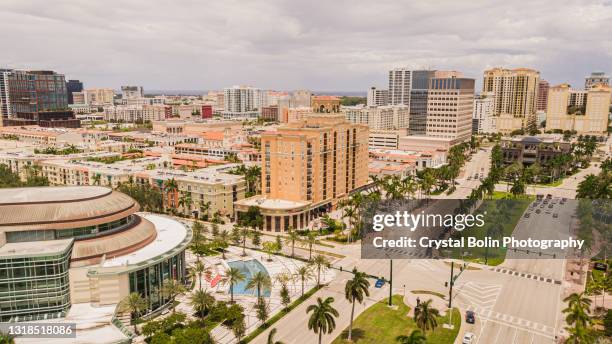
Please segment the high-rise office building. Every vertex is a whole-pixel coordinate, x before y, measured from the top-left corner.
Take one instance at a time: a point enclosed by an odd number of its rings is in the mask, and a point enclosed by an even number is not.
[[[82,92],[83,90],[83,84],[81,81],[77,80],[69,80],[66,82],[66,86],[67,94],[68,104],[74,104],[73,93],[76,92]]]
[[[436,77],[436,71],[432,70],[416,70],[412,72],[412,80],[410,94],[410,111],[409,134],[412,135],[426,135],[427,121],[427,106],[430,82],[431,78]]]
[[[537,101],[536,110],[538,111],[542,111],[547,112],[548,94],[550,86],[547,80],[541,80],[538,82],[537,93]]]
[[[535,114],[536,110],[537,90],[539,81],[539,72],[532,69],[523,68],[513,69],[494,68],[489,70],[484,71],[483,92],[492,92],[494,95],[494,113],[497,117],[497,129],[503,133],[508,133],[514,130],[520,129],[524,129],[535,126],[536,118]]]
[[[472,119],[474,103],[474,89],[475,83],[474,79],[450,77],[452,78],[430,78],[430,84],[427,105],[427,129],[426,136],[431,137],[450,139],[452,144],[465,141],[470,138],[472,131]]]
[[[389,101],[389,94],[388,90],[382,89],[377,89],[376,87],[372,87],[368,90],[367,97],[367,103],[366,101],[367,106],[383,106],[388,105]]]
[[[223,114],[225,118],[240,117],[258,117],[260,113],[262,101],[262,93],[260,89],[247,86],[235,86],[224,89],[224,109]]]
[[[550,88],[546,126],[547,131],[557,130],[566,131],[575,131],[579,134],[586,135],[603,135],[607,132],[609,111],[611,101],[610,99],[612,91],[610,87],[602,84],[595,85],[586,92],[586,102],[582,101],[577,104],[575,96],[572,100],[572,95],[577,93],[567,84],[562,84]]]
[[[3,125],[38,125],[50,127],[58,126],[69,127],[80,127],[80,121],[74,118],[74,114],[68,108],[66,84],[64,75],[49,71],[3,70],[1,83],[4,85],[2,95],[6,115],[3,119]]]
[[[115,90],[108,88],[89,88],[91,89],[86,89],[80,92],[75,92],[72,94],[73,98],[75,104],[81,104],[97,106],[106,106],[114,104],[114,100]]]
[[[585,90],[589,90],[590,89],[597,84],[610,85],[610,77],[608,76],[603,72],[592,72],[591,75],[585,78]]]
[[[412,88],[412,71],[408,68],[396,68],[389,71],[389,75],[388,100],[390,105],[397,105],[399,104],[410,105],[410,91]]]
[[[368,127],[348,122],[343,115],[329,114],[308,115],[301,121],[287,124],[272,132],[266,132],[261,135],[262,163],[262,194],[236,202],[238,216],[252,206],[259,207],[264,217],[263,230],[277,232],[286,231],[291,227],[295,229],[306,228],[312,219],[336,206],[339,200],[348,196],[350,192],[367,184],[368,176]]]
[[[8,119],[11,112],[10,100],[9,93],[9,85],[8,83],[9,75],[12,70],[8,69],[0,69],[0,126],[3,126],[3,120]]]

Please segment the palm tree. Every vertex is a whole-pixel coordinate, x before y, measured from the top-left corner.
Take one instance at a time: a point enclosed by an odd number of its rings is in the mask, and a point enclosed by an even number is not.
[[[336,326],[335,319],[340,316],[337,310],[333,308],[332,304],[334,301],[334,297],[327,297],[324,301],[319,297],[317,300],[317,304],[313,304],[307,307],[306,313],[312,313],[308,321],[308,329],[312,330],[319,335],[319,344],[322,344],[322,337],[323,333],[332,333]]]
[[[316,242],[316,235],[313,231],[309,231],[306,235],[305,239],[305,243],[308,245],[309,249],[309,260],[313,259],[312,258],[312,253],[313,247]]]
[[[258,300],[261,296],[262,289],[269,289],[272,283],[269,275],[263,273],[263,272],[259,271],[250,279],[246,286],[246,290],[256,290]]]
[[[186,291],[185,287],[181,283],[173,279],[169,279],[164,281],[162,288],[162,294],[170,299],[170,306],[174,314],[175,311],[175,303],[176,297],[185,293]]]
[[[433,330],[438,324],[437,319],[440,315],[438,310],[432,307],[432,299],[428,300],[420,303],[419,306],[414,309],[414,320],[419,328],[425,333],[429,330]]]
[[[137,318],[148,309],[148,301],[137,292],[133,292],[120,301],[118,308],[120,312],[124,313],[125,312],[129,312],[131,317],[133,316]],[[134,326],[136,334],[138,334],[138,330],[137,326]]]
[[[267,344],[284,344],[283,342],[279,341],[275,341],[274,338],[277,332],[277,329],[275,328],[273,328],[269,333],[267,340]]]
[[[94,185],[98,185],[99,187],[101,180],[101,175],[98,173],[97,173],[93,175],[92,179],[94,183]]]
[[[351,315],[350,319],[348,336],[348,340],[351,341],[352,339],[352,327],[353,323],[354,311],[356,301],[362,303],[364,299],[364,296],[369,296],[369,289],[370,284],[366,277],[365,273],[361,272],[358,272],[355,267],[353,270],[353,279],[347,281],[345,288],[345,297],[348,301],[352,303]]]
[[[289,227],[288,236],[286,240],[286,243],[291,245],[292,249],[291,253],[291,257],[294,257],[294,251],[295,243],[298,239],[299,241],[299,233],[291,227]]]
[[[199,318],[203,319],[202,318],[211,310],[215,303],[215,299],[209,292],[201,290],[197,290],[191,295],[190,300],[191,305],[197,313]]]
[[[191,269],[193,275],[198,277],[199,281],[199,288],[201,291],[202,287],[202,276],[203,274],[210,275],[211,271],[210,267],[207,266],[198,259],[195,264]]]
[[[230,303],[234,303],[233,296],[234,296],[233,291],[233,287],[234,285],[243,281],[247,278],[246,277],[242,272],[240,269],[231,267],[225,271],[225,275],[223,278],[223,282],[225,283],[229,283],[230,287]]]
[[[185,215],[190,215],[192,200],[191,193],[187,192],[181,192],[178,202],[178,205],[183,208],[183,211],[187,210],[187,214]]]
[[[215,244],[216,242],[217,246],[221,248],[222,254],[222,258],[226,260],[225,253],[225,249],[229,244],[230,239],[230,235],[226,230],[222,230],[219,234],[215,239]]]
[[[320,279],[321,271],[327,268],[327,266],[329,263],[327,259],[322,255],[318,255],[316,256],[315,256],[311,263],[313,265],[311,266],[316,266],[317,272],[317,286],[321,285],[320,284]]]
[[[168,201],[169,197],[168,196],[178,190],[178,185],[174,178],[167,180],[164,183],[163,188],[167,196],[167,202],[165,203],[169,203]],[[177,206],[175,204],[171,204],[172,208],[173,207]]]
[[[240,227],[240,235],[241,235],[243,251],[242,256],[246,256],[246,245],[247,239],[250,234],[250,232],[249,228],[245,227]]]
[[[314,277],[310,266],[308,265],[302,265],[297,269],[296,274],[300,277],[301,283],[301,294],[303,297],[304,293],[304,284],[306,280],[310,280]]]
[[[591,320],[589,316],[590,308],[592,302],[584,293],[573,293],[563,300],[568,303],[568,307],[562,311],[567,314],[566,318],[566,322],[570,325],[575,324],[576,327],[581,327],[586,328],[588,324],[590,324]]]
[[[426,338],[422,333],[420,330],[413,330],[409,336],[403,335],[398,336],[396,337],[396,341],[401,344],[422,344],[426,343]]]

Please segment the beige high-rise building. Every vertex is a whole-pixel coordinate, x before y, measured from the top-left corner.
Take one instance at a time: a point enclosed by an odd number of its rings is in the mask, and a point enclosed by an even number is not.
[[[575,91],[571,89],[568,84],[562,84],[549,89],[548,110],[546,122],[546,130],[549,131],[553,130],[574,131],[582,135],[601,135],[607,132],[611,95],[612,91],[610,87],[605,85],[597,85],[593,86],[587,91],[586,100],[586,105],[582,102],[576,102]]]
[[[250,206],[257,206],[264,216],[264,230],[277,232],[286,231],[289,227],[302,229],[307,228],[311,220],[334,207],[340,199],[347,197],[350,192],[367,184],[368,174],[368,126],[348,122],[343,115],[315,114],[306,117],[301,121],[287,124],[274,131],[261,134],[262,160],[262,194],[236,202],[236,209],[238,213],[246,212]]]
[[[497,130],[503,133],[508,133],[514,130],[531,127],[536,124],[537,92],[539,81],[539,72],[535,70],[526,68],[511,69],[493,68],[484,72],[483,88],[483,92],[494,92],[494,115],[497,116]]]
[[[460,143],[469,139],[472,132],[472,118],[474,106],[474,87],[475,83],[474,79],[449,77],[451,78],[431,78],[427,102],[426,136],[430,137],[443,138],[452,140],[452,144]]]

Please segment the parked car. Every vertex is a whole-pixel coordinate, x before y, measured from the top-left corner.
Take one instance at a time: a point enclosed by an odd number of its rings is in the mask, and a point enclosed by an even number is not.
[[[536,209],[535,213],[536,212],[538,214],[542,213],[541,212],[541,210],[540,209]]]
[[[470,324],[474,324],[475,322],[475,313],[472,311],[466,311],[466,322]]]
[[[528,212],[526,213],[525,213],[524,217],[527,218],[531,217],[530,216],[530,213]]]
[[[465,344],[469,344],[473,343],[475,336],[472,332],[466,332],[464,335],[462,343]]]

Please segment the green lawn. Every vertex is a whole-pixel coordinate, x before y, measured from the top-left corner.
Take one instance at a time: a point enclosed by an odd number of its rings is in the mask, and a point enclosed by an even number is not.
[[[407,316],[410,308],[403,303],[402,296],[398,295],[393,295],[393,303],[398,306],[396,310],[387,306],[388,299],[379,302],[371,306],[356,318],[353,327],[353,343],[370,344],[388,344],[397,343],[395,337],[402,335],[408,335],[417,328],[413,319]],[[453,311],[453,318],[454,330],[442,328],[442,324],[449,322],[446,316],[438,317],[438,327],[432,332],[428,332],[426,336],[428,344],[448,344],[453,343],[458,333],[461,321],[460,316],[460,312],[455,308]],[[333,344],[342,344],[349,343],[346,339],[348,331],[348,327],[342,334],[333,341]]]
[[[474,237],[478,239],[482,239],[488,236],[501,241],[502,237],[511,235],[525,210],[526,210],[531,202],[531,198],[523,198],[519,199],[510,199],[505,201],[495,200],[485,200],[475,213],[485,213],[484,227],[474,227],[452,235],[455,240],[464,236],[467,244],[467,237]],[[501,264],[505,259],[506,249],[502,247],[497,248],[471,247],[469,248],[457,248],[451,249],[451,257],[458,259],[464,258],[465,260],[481,263],[485,263],[485,256],[487,265],[495,266]],[[500,208],[501,201],[508,205],[503,212],[506,216],[505,218],[495,215],[496,210]],[[496,232],[495,227],[501,223],[501,232]],[[467,251],[467,256],[461,257]]]

